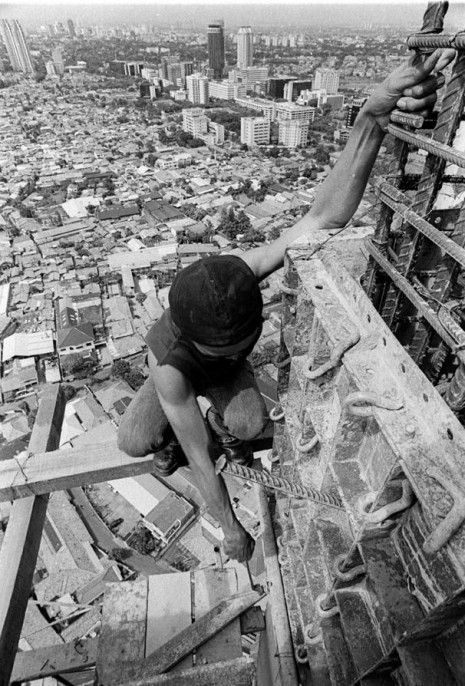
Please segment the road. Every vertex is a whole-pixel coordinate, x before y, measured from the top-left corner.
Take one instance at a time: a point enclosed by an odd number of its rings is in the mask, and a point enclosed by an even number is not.
[[[103,550],[108,553],[114,548],[126,548],[127,544],[121,539],[113,535],[113,534],[100,517],[95,510],[81,487],[77,487],[69,490],[72,497],[73,503],[82,520],[93,537],[96,544]],[[130,548],[131,553],[128,557],[124,559],[124,564],[138,572],[145,575],[152,575],[164,573],[169,573],[174,571],[168,563],[161,559],[156,561],[148,555],[144,555]]]

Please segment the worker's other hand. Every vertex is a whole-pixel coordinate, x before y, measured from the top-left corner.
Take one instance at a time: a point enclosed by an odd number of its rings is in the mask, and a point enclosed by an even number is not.
[[[239,522],[236,522],[232,530],[225,533],[225,537],[223,543],[223,547],[225,555],[240,562],[247,562],[252,556],[255,545],[255,541],[244,529]]]
[[[364,111],[374,117],[381,128],[386,132],[390,114],[395,107],[403,111],[427,116],[434,106],[437,98],[437,90],[444,85],[445,79],[441,72],[455,57],[456,51],[452,49],[439,49],[426,58],[416,53],[391,73],[376,89],[364,105]]]

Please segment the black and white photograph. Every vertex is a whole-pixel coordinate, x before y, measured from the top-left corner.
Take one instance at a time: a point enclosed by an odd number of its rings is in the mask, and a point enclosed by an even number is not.
[[[465,686],[465,2],[390,1],[196,0],[19,0],[0,3],[0,686]]]

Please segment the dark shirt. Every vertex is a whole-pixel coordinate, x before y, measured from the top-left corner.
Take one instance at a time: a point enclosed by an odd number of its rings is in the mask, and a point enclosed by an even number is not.
[[[146,341],[149,348],[153,353],[159,365],[169,365],[177,369],[189,379],[197,393],[201,394],[207,387],[222,385],[236,373],[252,350],[261,333],[261,328],[257,333],[256,339],[243,351],[237,359],[231,360],[226,358],[209,356],[202,353],[194,346],[192,342],[183,338],[178,328],[172,321],[169,309],[163,313],[159,321],[152,326],[146,337]]]

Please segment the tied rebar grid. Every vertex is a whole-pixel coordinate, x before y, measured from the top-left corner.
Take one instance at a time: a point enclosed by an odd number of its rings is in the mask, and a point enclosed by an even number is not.
[[[390,231],[394,215],[394,211],[386,204],[382,204],[380,210],[378,217],[374,235],[374,240],[379,249],[383,254],[387,254]],[[408,156],[408,145],[399,139],[395,139],[393,154],[388,169],[388,177],[392,179],[395,186],[399,186],[405,174],[405,167]],[[377,308],[381,298],[381,287],[379,283],[379,266],[375,260],[370,256],[363,281],[364,289]]]
[[[455,260],[460,265],[465,269],[465,249],[460,245],[410,209],[408,205],[408,198],[399,190],[387,182],[383,182],[378,187],[381,200],[406,221]]]
[[[286,479],[271,474],[263,471],[258,471],[242,465],[227,461],[221,471],[249,482],[253,482],[271,489],[280,491],[289,496],[296,498],[310,500],[315,503],[338,509],[344,509],[341,499],[336,495],[328,493],[321,493],[314,489],[294,484]]]
[[[446,145],[450,145],[458,128],[463,109],[464,95],[463,79],[465,68],[465,57],[462,53],[456,61],[451,78],[448,83],[436,127],[429,143],[437,142]],[[418,215],[427,216],[433,206],[438,190],[440,186],[445,165],[445,160],[431,152],[427,157],[422,175],[419,182],[414,202],[411,209]],[[402,275],[408,275],[415,261],[420,241],[420,233],[408,224],[404,222],[403,227],[404,235],[400,245],[396,267]],[[400,297],[399,292],[392,284],[388,290],[382,310],[380,314],[391,329],[398,310]],[[404,141],[405,135],[410,136],[416,141],[417,135],[400,130]]]
[[[436,249],[435,253],[424,255],[417,253],[415,269],[420,272],[425,262],[428,269],[435,268],[436,272],[428,290],[434,299],[441,302],[445,300],[452,283],[454,274],[457,270],[455,263],[447,255],[444,259],[440,252]],[[456,63],[453,74],[454,86],[458,91],[457,112],[455,119],[456,123],[454,131],[454,137],[460,123],[465,103],[465,56],[461,55]],[[426,350],[430,337],[430,331],[421,321],[416,326],[408,351],[415,361],[421,360]],[[451,239],[459,245],[463,245],[465,237],[465,214],[463,204]],[[435,372],[439,373],[438,365],[444,362],[445,355],[443,350],[443,354],[436,357]],[[439,309],[437,303],[432,309]]]

